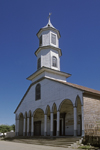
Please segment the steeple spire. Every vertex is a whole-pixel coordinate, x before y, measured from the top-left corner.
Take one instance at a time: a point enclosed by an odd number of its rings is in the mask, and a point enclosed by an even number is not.
[[[49,13],[48,20],[48,22],[46,26],[42,28],[50,27],[55,28],[52,24],[50,20],[50,17],[52,13]]]
[[[50,21],[50,17],[52,13],[49,13],[48,20],[48,24],[52,23]]]

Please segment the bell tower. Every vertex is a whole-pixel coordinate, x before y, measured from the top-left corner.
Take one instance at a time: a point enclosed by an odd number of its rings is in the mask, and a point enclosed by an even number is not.
[[[37,36],[39,40],[39,47],[35,52],[36,57],[37,55],[37,69],[39,69],[44,66],[45,67],[60,71],[60,57],[62,54],[60,47],[59,49],[59,44],[60,32],[51,24],[50,17],[51,14],[49,12],[48,22],[46,26],[42,28],[38,31]]]

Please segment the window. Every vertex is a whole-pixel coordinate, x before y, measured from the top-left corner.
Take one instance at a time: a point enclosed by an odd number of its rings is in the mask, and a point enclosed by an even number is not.
[[[51,43],[55,45],[56,45],[56,35],[55,34],[51,34]]]
[[[39,39],[39,46],[42,46],[42,34]]]
[[[41,58],[39,58],[37,64],[37,69],[41,68]]]
[[[52,66],[57,67],[57,59],[54,55],[52,58]]]
[[[41,98],[41,86],[42,85],[38,84],[36,86],[35,92],[36,100],[42,99]]]

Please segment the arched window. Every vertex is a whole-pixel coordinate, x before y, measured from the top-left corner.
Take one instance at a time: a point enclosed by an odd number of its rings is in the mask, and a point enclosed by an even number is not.
[[[51,34],[51,43],[55,45],[56,45],[56,35],[55,34]]]
[[[57,67],[57,59],[54,55],[52,58],[52,66]]]
[[[42,34],[39,39],[39,46],[42,46]]]
[[[41,58],[39,58],[37,64],[37,69],[41,68]]]
[[[41,98],[41,86],[42,85],[38,84],[36,86],[35,92],[36,100],[42,99]]]

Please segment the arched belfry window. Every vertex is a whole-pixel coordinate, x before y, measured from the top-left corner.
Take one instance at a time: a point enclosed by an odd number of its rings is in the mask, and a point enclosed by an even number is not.
[[[52,66],[57,67],[57,59],[54,55],[52,58]]]
[[[42,34],[39,39],[39,46],[42,46]]]
[[[36,99],[37,100],[41,99],[41,85],[39,84],[37,84],[35,89],[35,93]]]
[[[56,35],[55,34],[51,34],[51,43],[55,45],[56,45]]]
[[[39,58],[37,64],[37,69],[41,68],[41,58]]]

